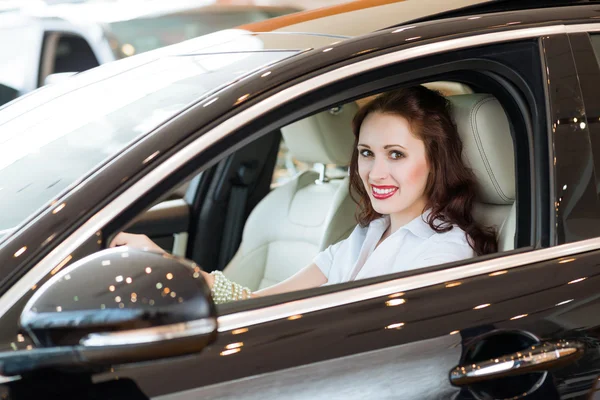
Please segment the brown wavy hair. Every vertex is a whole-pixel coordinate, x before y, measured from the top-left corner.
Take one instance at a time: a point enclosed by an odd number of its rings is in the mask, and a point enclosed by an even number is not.
[[[425,190],[427,200],[426,209],[432,210],[426,222],[435,231],[440,233],[450,231],[454,224],[465,231],[470,244],[477,255],[491,254],[497,251],[496,231],[492,228],[483,226],[475,221],[472,214],[476,195],[476,181],[474,173],[464,163],[462,159],[463,146],[455,124],[452,120],[449,101],[439,93],[419,85],[387,92],[375,98],[361,108],[354,117],[353,128],[355,143],[350,166],[350,184],[352,197],[358,205],[357,220],[361,226],[366,226],[372,221],[382,216],[373,209],[368,193],[359,175],[358,168],[358,152],[357,147],[361,125],[367,116],[372,113],[394,114],[405,118],[409,123],[413,134],[424,142],[427,160],[430,170]]]

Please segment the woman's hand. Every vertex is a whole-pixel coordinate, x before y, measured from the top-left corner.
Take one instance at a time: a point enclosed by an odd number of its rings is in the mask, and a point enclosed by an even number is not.
[[[133,234],[122,232],[115,236],[109,245],[109,247],[126,246],[146,250],[154,251],[162,253],[167,253],[150,239],[146,235],[140,234]],[[214,275],[208,273],[203,271],[200,271],[208,286],[212,288],[214,284]]]
[[[208,273],[203,271],[201,271],[201,275],[202,274],[205,281],[211,290],[214,284],[214,279],[215,279],[214,275]]]
[[[133,234],[122,232],[115,236],[108,247],[127,246],[140,249],[153,251],[161,253],[166,253],[163,249],[156,244],[149,238],[145,235],[141,234]]]

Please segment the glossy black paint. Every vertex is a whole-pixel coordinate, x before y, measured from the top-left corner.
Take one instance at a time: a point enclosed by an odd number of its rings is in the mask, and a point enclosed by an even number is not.
[[[414,290],[392,298],[378,298],[341,307],[334,312],[320,311],[288,319],[248,327],[246,331],[221,333],[215,343],[201,353],[186,359],[169,360],[159,365],[142,365],[119,371],[117,376],[132,376],[147,395],[166,394],[199,386],[353,354],[452,335],[460,334],[466,349],[479,334],[517,329],[533,333],[541,341],[557,338],[576,338],[589,344],[584,357],[576,367],[568,366],[550,372],[558,392],[538,392],[535,398],[548,399],[582,391],[587,394],[597,378],[595,371],[600,370],[598,349],[600,309],[597,298],[597,251],[575,257],[546,261],[492,276],[479,276],[461,281]],[[380,49],[394,50],[409,37],[384,32],[341,44],[325,54],[314,51],[272,68],[273,79],[266,85],[257,77],[243,84],[225,89],[214,109],[207,110],[193,109],[164,126],[116,159],[87,184],[85,199],[81,191],[70,194],[59,221],[48,211],[34,223],[35,229],[28,229],[2,245],[0,259],[6,271],[25,271],[57,242],[96,210],[179,147],[229,115],[269,94],[269,90],[292,82],[294,77],[343,65],[355,55],[355,59]],[[411,42],[410,46],[438,37],[481,31],[496,31],[517,18],[524,20],[519,27],[561,22],[581,22],[596,15],[600,7],[591,6],[554,10],[501,14],[486,20],[425,24],[414,29],[409,35],[422,34],[422,39]],[[565,61],[563,68],[556,65],[562,51],[570,55],[568,43],[561,49],[546,42],[543,47],[550,52],[546,60],[549,64],[553,120],[585,116],[582,99],[569,76],[573,76],[574,63]],[[575,182],[580,178],[581,166],[572,167],[558,160],[556,166],[556,183]],[[577,141],[556,138],[564,132],[569,139],[586,130],[566,125],[555,137],[564,151],[582,148]],[[569,87],[577,106],[556,98],[561,87]],[[158,149],[165,155],[143,169],[141,161]],[[233,100],[247,93],[253,93],[247,101],[230,111]],[[222,354],[228,344],[242,342],[243,346],[235,353]],[[13,256],[23,245],[32,251],[23,253],[23,258]],[[570,218],[559,213],[558,228]],[[158,382],[166,370],[169,375],[169,382]],[[558,234],[557,241],[569,241],[570,236]],[[404,299],[405,303],[385,304],[392,299]],[[41,242],[55,233],[55,237],[42,247]],[[579,206],[587,210],[591,203],[583,201]],[[117,375],[109,374],[104,379],[111,379]],[[165,133],[181,132],[171,137]],[[578,376],[586,370],[590,375]]]
[[[600,206],[596,193],[596,182],[593,170],[594,162],[590,146],[589,121],[585,108],[578,76],[572,73],[576,69],[568,36],[542,38],[543,46],[547,64],[553,66],[548,68],[548,89],[553,137],[552,149],[554,154],[553,165],[555,173],[555,216],[551,220],[555,220],[555,244],[560,244],[600,236]]]
[[[208,318],[216,315],[212,302],[207,301],[210,296],[210,290],[203,280],[200,268],[191,261],[164,254],[124,247],[103,250],[82,259],[59,272],[37,291],[26,305],[21,315],[20,324],[39,347],[77,345],[85,335],[101,326],[108,332],[147,328]]]
[[[0,288],[1,293],[27,271],[28,267],[39,260],[82,222],[90,218],[94,213],[150,170],[195,138],[246,107],[267,96],[274,91],[278,91],[295,82],[296,77],[307,78],[361,59],[369,58],[379,54],[455,37],[467,36],[476,33],[495,32],[520,28],[569,23],[587,22],[600,10],[600,6],[579,6],[553,9],[494,14],[477,19],[459,18],[446,21],[427,22],[407,31],[388,30],[341,42],[332,46],[333,51],[312,50],[275,65],[268,69],[273,72],[266,78],[261,78],[261,72],[257,73],[251,78],[225,88],[219,94],[219,100],[209,107],[194,106],[164,124],[96,171],[86,184],[86,190],[73,191],[57,201],[66,205],[59,213],[53,214],[49,207],[31,222],[35,224],[35,229],[22,230],[14,234],[0,246],[0,274],[3,278]],[[142,162],[157,151],[161,154],[148,164]],[[25,252],[15,257],[19,250],[24,248]],[[237,100],[248,94],[243,102]]]
[[[575,258],[551,260],[526,267],[499,272],[493,276],[486,275],[410,291],[394,296],[378,298],[342,307],[335,312],[321,311],[279,321],[256,325],[235,331],[221,333],[215,343],[201,353],[186,360],[173,360],[162,364],[159,369],[151,365],[121,370],[112,376],[132,377],[147,395],[152,396],[168,393],[176,387],[181,390],[273,371],[398,345],[413,343],[455,334],[461,334],[463,349],[468,348],[479,335],[515,330],[533,333],[541,342],[552,339],[581,339],[589,346],[575,369],[570,366],[551,371],[561,395],[572,392],[569,381],[579,370],[590,371],[600,369],[600,313],[595,312],[600,305],[597,295],[597,288],[600,281],[597,265],[600,252],[593,252]],[[597,377],[593,374],[577,384],[578,389],[592,387]],[[243,343],[239,352],[224,355],[228,344]],[[155,378],[168,370],[172,385],[164,385]],[[398,379],[408,384],[409,371],[403,370],[399,363]],[[398,299],[406,300],[399,303],[389,302]],[[388,328],[401,323],[399,328]],[[474,307],[490,304],[480,309]]]

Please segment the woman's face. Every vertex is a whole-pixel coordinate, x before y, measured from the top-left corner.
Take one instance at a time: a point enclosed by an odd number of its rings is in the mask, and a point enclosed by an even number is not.
[[[426,157],[426,150],[423,141],[413,135],[408,121],[400,115],[377,113],[368,114],[360,128],[358,144],[358,171],[375,211],[381,214],[388,214],[392,217],[399,218],[401,223],[406,223],[422,213],[426,204],[425,190],[430,169]]]

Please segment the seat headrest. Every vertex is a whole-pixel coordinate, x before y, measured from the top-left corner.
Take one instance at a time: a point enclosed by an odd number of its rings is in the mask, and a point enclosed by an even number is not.
[[[464,147],[463,152],[463,157],[468,166],[474,171],[478,182],[478,200],[485,203],[496,204],[513,204],[515,197],[515,181],[514,148],[508,119],[501,105],[493,96],[486,94],[468,94],[447,97],[451,103],[453,116]]]
[[[282,134],[289,151],[297,160],[307,163],[335,164],[339,166],[348,166],[350,162],[355,140],[352,130],[352,120],[358,108],[357,103],[350,103],[310,116],[281,128]]]

